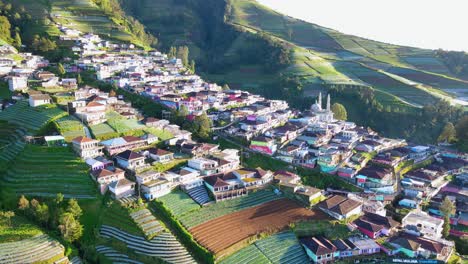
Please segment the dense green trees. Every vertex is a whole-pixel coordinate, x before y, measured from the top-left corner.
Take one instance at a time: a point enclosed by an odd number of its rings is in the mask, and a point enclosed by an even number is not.
[[[455,207],[451,200],[446,196],[441,204],[439,208],[440,211],[444,217],[444,222],[443,229],[442,234],[443,232],[443,236],[447,238],[449,236],[450,226],[450,218],[453,213],[454,215],[455,209]]]
[[[147,32],[143,24],[142,24],[137,20],[133,17],[126,14],[118,0],[91,0],[95,3],[100,7],[103,12],[114,20],[119,22],[126,30],[137,37],[141,41],[146,45],[154,47],[158,44],[158,39],[151,34]]]
[[[329,87],[333,100],[342,104],[346,107],[348,115],[348,119],[354,121],[359,125],[368,126],[388,137],[405,138],[414,142],[419,143],[436,142],[445,125],[449,122],[455,123],[462,118],[465,114],[463,109],[459,107],[453,107],[448,102],[441,100],[434,104],[425,106],[421,109],[415,108],[392,108],[390,112],[385,111],[385,107],[377,100],[373,88],[362,86],[347,87],[346,85],[337,86]]]
[[[5,39],[3,40],[9,41],[11,38],[11,34],[10,29],[11,31],[11,25],[8,18],[5,16],[0,16],[0,39]]]
[[[334,117],[339,120],[347,120],[347,113],[346,109],[342,104],[338,103],[334,103],[331,107],[332,112],[334,113]]]
[[[468,53],[460,51],[450,51],[438,50],[437,52],[436,50],[436,55],[447,67],[454,75],[464,78],[468,78]]]
[[[46,37],[41,37],[38,35],[34,35],[33,38],[32,45],[32,49],[35,51],[43,54],[43,53],[57,49],[57,44],[52,40]]]
[[[448,122],[443,129],[441,133],[437,139],[438,142],[449,142],[447,143],[453,142],[456,138],[456,131],[454,126],[453,123],[449,122]]]
[[[18,209],[27,217],[52,230],[58,230],[62,236],[64,240],[70,243],[79,239],[83,233],[83,226],[80,224],[79,219],[82,214],[82,210],[78,203],[75,199],[69,199],[67,203],[64,203],[64,196],[60,193],[58,193],[55,198],[42,202],[42,203],[35,199],[29,201],[23,194],[18,201]]]
[[[0,211],[0,219],[1,219],[6,222],[7,222],[8,227],[9,226],[11,226],[11,218],[15,216],[15,213],[12,211]]]

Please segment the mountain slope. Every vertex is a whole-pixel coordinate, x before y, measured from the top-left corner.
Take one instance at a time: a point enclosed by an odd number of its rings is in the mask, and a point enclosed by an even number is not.
[[[433,51],[387,44],[352,36],[286,16],[265,7],[252,0],[37,0],[3,0],[11,3],[21,14],[20,22],[30,21],[19,27],[28,45],[34,33],[57,39],[58,32],[52,23],[58,23],[87,32],[95,32],[106,38],[122,41],[130,41],[145,47],[156,44],[149,32],[159,39],[158,48],[167,51],[172,46],[189,45],[191,59],[196,59],[197,73],[209,81],[229,84],[231,88],[248,90],[272,98],[287,99],[292,106],[300,108],[309,108],[319,91],[332,93],[334,102],[343,103],[348,110],[349,119],[365,126],[370,126],[387,136],[408,138],[420,142],[433,141],[439,134],[446,122],[458,122],[462,109],[454,109],[446,103],[438,103],[442,98],[456,105],[455,96],[467,98],[468,82],[454,77],[445,65],[447,59],[441,60],[440,55]],[[69,54],[56,54],[55,59],[59,60]],[[69,49],[57,42],[65,51]]]

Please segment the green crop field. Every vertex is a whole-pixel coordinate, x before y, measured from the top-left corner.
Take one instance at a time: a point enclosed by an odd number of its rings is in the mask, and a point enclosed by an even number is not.
[[[282,263],[308,263],[310,262],[305,251],[304,250],[298,240],[292,232],[283,232],[258,240],[252,244],[240,250],[226,258],[220,261],[220,264],[249,263],[273,263],[277,264]]]
[[[95,198],[97,188],[88,173],[88,166],[81,160],[67,147],[48,147],[33,145],[26,145],[23,151],[11,162],[9,167],[2,179],[4,188],[9,192],[17,195],[21,194],[35,196],[52,197],[60,192],[67,198]]]
[[[193,210],[185,213],[178,218],[184,226],[189,229],[193,227],[215,218],[231,213],[244,209],[252,207],[274,200],[281,198],[281,197],[268,190],[261,190],[254,192],[250,193],[246,196],[238,198],[232,200],[220,201],[214,204],[209,205],[202,207],[197,210]],[[171,205],[166,205],[169,207]]]
[[[89,127],[91,131],[91,132],[96,139],[100,139],[101,140],[107,139],[118,136],[118,133],[111,127],[106,123],[101,123],[103,124],[91,125]]]
[[[15,215],[11,220],[11,226],[5,221],[0,221],[0,240],[2,243],[18,241],[25,239],[30,238],[37,235],[42,234],[42,230],[24,217],[19,215]]]
[[[50,122],[65,116],[67,115],[67,113],[54,105],[46,105],[35,107],[30,107],[27,101],[18,101],[15,105],[8,108],[4,111],[0,113],[0,120],[9,121],[7,122],[12,123],[24,128],[34,133],[38,132],[41,129]]]
[[[65,116],[55,121],[55,122],[57,129],[64,137],[66,141],[70,141],[77,137],[81,136],[85,136],[84,127],[83,125],[76,117],[72,116]]]
[[[157,199],[160,201],[178,218],[186,214],[200,209],[200,205],[199,205],[191,198],[184,192],[180,190],[177,190]]]

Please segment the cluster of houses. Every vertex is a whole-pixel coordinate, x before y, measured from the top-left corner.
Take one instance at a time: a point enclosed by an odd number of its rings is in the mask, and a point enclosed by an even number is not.
[[[444,220],[430,215],[418,209],[412,210],[402,219],[401,223],[386,215],[386,210],[382,208],[376,211],[374,206],[369,206],[368,202],[353,194],[343,195],[333,194],[323,201],[317,204],[318,208],[335,219],[345,221],[349,230],[354,232],[344,239],[331,240],[322,235],[315,236],[301,237],[300,241],[306,252],[314,263],[332,263],[337,260],[370,259],[370,254],[381,258],[396,257],[435,259],[440,261],[447,262],[454,250],[454,243],[442,238],[442,232]]]
[[[363,189],[362,193],[347,193],[330,190],[325,191],[302,184],[299,176],[288,171],[271,171],[260,168],[245,168],[241,166],[239,151],[235,149],[219,149],[218,145],[194,142],[190,133],[164,119],[149,117],[143,119],[141,113],[121,98],[91,87],[78,88],[76,79],[60,79],[52,73],[38,70],[49,63],[41,57],[23,53],[21,63],[6,56],[17,52],[8,45],[0,46],[0,74],[8,80],[10,91],[27,91],[29,81],[33,78],[44,88],[59,86],[70,90],[74,98],[67,105],[68,111],[90,126],[106,122],[110,109],[125,118],[142,120],[146,126],[169,131],[174,137],[165,141],[164,148],[155,135],[123,136],[100,141],[82,135],[72,140],[72,148],[90,166],[90,176],[97,182],[100,193],[110,192],[116,200],[136,195],[152,200],[167,194],[176,188],[181,188],[200,205],[244,196],[253,190],[274,184],[275,191],[302,202],[308,207],[314,206],[338,221],[344,221],[353,234],[345,239],[331,240],[323,236],[301,237],[300,242],[314,263],[330,263],[336,260],[379,254],[424,258],[432,258],[446,262],[454,250],[453,242],[441,238],[443,221],[438,207],[446,196],[456,205],[456,213],[450,218],[452,225],[468,226],[467,159],[466,154],[454,153],[431,146],[410,145],[404,140],[381,137],[375,132],[352,123],[335,119],[331,107],[331,99],[329,94],[324,108],[321,94],[309,110],[301,112],[291,110],[286,102],[281,100],[268,100],[260,96],[243,91],[225,90],[215,84],[207,83],[187,69],[180,60],[157,51],[144,51],[131,44],[117,44],[104,40],[94,34],[82,32],[58,25],[62,33],[59,39],[74,42],[72,49],[80,58],[65,65],[66,72],[95,71],[97,79],[149,98],[172,109],[187,111],[189,119],[206,112],[213,121],[226,125],[221,128],[221,134],[249,141],[249,149],[295,165],[313,169],[318,167],[323,172],[335,175]],[[385,207],[399,195],[398,206],[410,209],[400,223],[388,216]],[[33,107],[53,102],[49,95],[31,89],[28,102]],[[173,163],[181,164],[170,169],[157,169]],[[428,213],[421,210],[422,202],[428,202]],[[450,180],[453,175],[460,184],[455,186]]]

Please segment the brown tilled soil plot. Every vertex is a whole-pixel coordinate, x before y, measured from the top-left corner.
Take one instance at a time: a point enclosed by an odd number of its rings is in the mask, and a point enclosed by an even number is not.
[[[199,243],[215,254],[233,245],[254,235],[267,231],[273,231],[282,229],[291,223],[303,220],[311,220],[315,219],[319,220],[328,219],[326,215],[320,211],[305,209],[295,202],[288,199],[280,199],[247,209],[226,215],[209,221],[194,227],[189,230]]]

